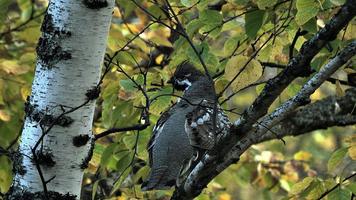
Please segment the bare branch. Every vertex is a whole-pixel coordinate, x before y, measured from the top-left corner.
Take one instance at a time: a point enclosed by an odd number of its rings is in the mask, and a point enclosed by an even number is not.
[[[341,97],[331,96],[316,102],[303,107],[297,110],[292,113],[285,119],[272,128],[278,134],[278,138],[288,136],[296,136],[308,133],[314,130],[325,129],[334,126],[344,126],[351,125],[356,123],[356,112],[353,111],[356,105],[356,88],[351,88],[346,91],[345,96]],[[256,138],[256,142],[258,143],[277,138],[274,134],[267,132],[260,137]]]
[[[225,163],[221,165],[221,169],[226,167],[235,161],[235,158],[237,158],[245,151],[241,151],[242,149],[246,150],[250,145],[257,143],[258,138],[262,137],[267,131],[284,119],[294,111],[298,107],[310,102],[309,96],[330,76],[338,69],[356,54],[356,40],[346,47],[323,68],[311,78],[295,96],[284,103],[273,112],[270,114],[262,118],[259,123],[255,123],[253,132],[248,133],[245,138],[248,142],[244,144],[240,141],[231,149],[229,153],[225,155]]]
[[[306,102],[310,102],[309,96],[325,81],[338,69],[356,54],[356,41],[351,43],[334,58],[323,68],[309,80],[297,94],[297,95],[283,104],[272,113],[261,120],[262,124],[263,124],[267,127],[271,127],[278,123],[298,107],[305,104]],[[262,128],[261,126],[258,128]]]

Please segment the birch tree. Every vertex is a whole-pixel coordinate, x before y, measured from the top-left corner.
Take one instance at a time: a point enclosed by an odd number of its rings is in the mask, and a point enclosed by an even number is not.
[[[99,93],[101,66],[105,52],[107,39],[113,10],[113,1],[67,1],[50,1],[41,28],[42,33],[36,49],[37,57],[35,77],[32,86],[32,92],[27,101],[25,109],[26,117],[22,133],[17,160],[21,159],[20,165],[22,170],[15,176],[11,195],[10,193],[7,199],[53,199],[62,196],[68,199],[80,199],[83,172],[86,160],[92,150],[91,146],[93,113],[95,106],[95,99]]]

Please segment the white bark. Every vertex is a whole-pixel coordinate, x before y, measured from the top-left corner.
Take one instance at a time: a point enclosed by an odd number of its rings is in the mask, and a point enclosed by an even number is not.
[[[63,109],[67,111],[84,103],[87,98],[85,93],[97,85],[100,77],[101,65],[105,51],[114,2],[113,0],[108,0],[108,6],[98,9],[91,9],[84,5],[82,1],[65,0],[57,1],[52,0],[49,5],[47,16],[44,22],[42,38],[46,40],[38,50],[39,55],[37,60],[35,77],[33,82],[32,91],[29,103],[36,111],[51,115],[55,118],[63,113]],[[58,192],[63,194],[68,192],[79,199],[81,188],[83,170],[79,167],[84,158],[88,155],[89,143],[81,147],[75,147],[72,143],[73,137],[83,134],[92,135],[92,124],[95,100],[91,100],[88,104],[65,116],[74,120],[67,128],[56,124],[43,139],[43,153],[53,153],[53,160],[57,163],[52,167],[40,166],[46,181],[54,177],[54,179],[47,183],[48,190]],[[19,150],[23,156],[23,166],[27,172],[23,175],[16,174],[14,186],[31,192],[43,191],[43,185],[40,178],[39,173],[31,159],[33,155],[31,150],[44,132],[32,115],[26,117]],[[48,53],[48,46],[46,42],[55,49],[53,53]],[[41,56],[42,50],[47,51]],[[59,51],[61,55],[56,55]],[[37,150],[41,149],[41,144]],[[45,125],[44,129],[49,128]],[[60,50],[55,48],[59,46]]]

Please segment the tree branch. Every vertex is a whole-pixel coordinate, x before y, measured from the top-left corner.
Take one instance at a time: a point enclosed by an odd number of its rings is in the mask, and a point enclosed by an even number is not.
[[[341,97],[331,96],[324,99],[308,105],[301,108],[297,110],[292,113],[285,119],[275,126],[274,126],[273,130],[278,134],[277,137],[279,138],[287,136],[296,136],[308,133],[314,130],[325,129],[334,126],[345,126],[349,125],[356,124],[356,112],[355,108],[356,104],[356,88],[351,88],[346,91],[345,96]],[[256,142],[259,143],[269,140],[276,139],[276,135],[272,133],[268,132],[257,139]]]
[[[311,94],[315,92],[316,89],[320,87],[320,85],[338,69],[356,54],[356,41],[353,41],[345,48],[335,57],[323,68],[309,80],[297,94],[297,95],[292,98],[283,104],[272,113],[261,120],[261,123],[266,126],[258,126],[257,132],[265,133],[265,127],[272,127],[288,116],[288,115],[298,107],[310,102],[309,98]]]
[[[290,61],[286,68],[274,78],[268,81],[264,89],[254,102],[245,112],[235,127],[234,133],[247,133],[251,128],[255,121],[267,113],[269,107],[284,89],[296,78],[302,76],[308,76],[312,71],[310,67],[310,62],[319,51],[325,46],[327,42],[333,40],[342,29],[356,14],[356,0],[348,0],[345,4],[323,29],[320,29],[316,35],[304,43],[299,54],[294,57]]]
[[[250,132],[229,151],[224,157],[224,163],[219,165],[218,168],[224,169],[231,164],[236,161],[243,152],[253,144],[256,144],[259,138],[260,138],[274,126],[279,123],[283,120],[287,118],[292,112],[300,106],[304,105],[310,102],[310,96],[322,83],[338,69],[356,54],[356,40],[346,47],[336,56],[323,68],[311,78],[295,96],[284,103],[274,111],[270,114],[262,118],[259,123],[254,124],[254,130]],[[275,135],[275,131],[272,133]],[[246,142],[244,143],[244,139]]]
[[[258,138],[262,137],[265,133],[265,132],[285,118],[298,107],[305,104],[309,100],[309,96],[332,74],[345,63],[354,55],[356,54],[356,43],[355,41],[350,44],[334,58],[312,78],[308,81],[296,96],[283,104],[271,114],[262,119],[261,122],[255,125],[255,130],[251,133],[241,135],[236,145],[233,146],[228,153],[218,154],[212,154],[208,152],[195,167],[191,172],[184,183],[177,188],[176,189],[172,199],[190,199],[200,194],[202,190],[214,177],[231,164],[237,161],[240,155],[248,149],[252,145],[258,143]],[[224,146],[228,146],[226,140]],[[277,137],[277,136],[274,132],[274,136]]]

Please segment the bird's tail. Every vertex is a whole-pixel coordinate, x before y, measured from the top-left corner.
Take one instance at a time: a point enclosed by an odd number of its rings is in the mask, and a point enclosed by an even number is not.
[[[167,167],[162,167],[151,171],[151,172],[148,179],[142,183],[141,187],[142,191],[155,190],[162,190],[169,189],[173,186],[174,186],[176,182],[176,180],[172,179],[171,181],[167,176],[167,171],[168,173]]]

